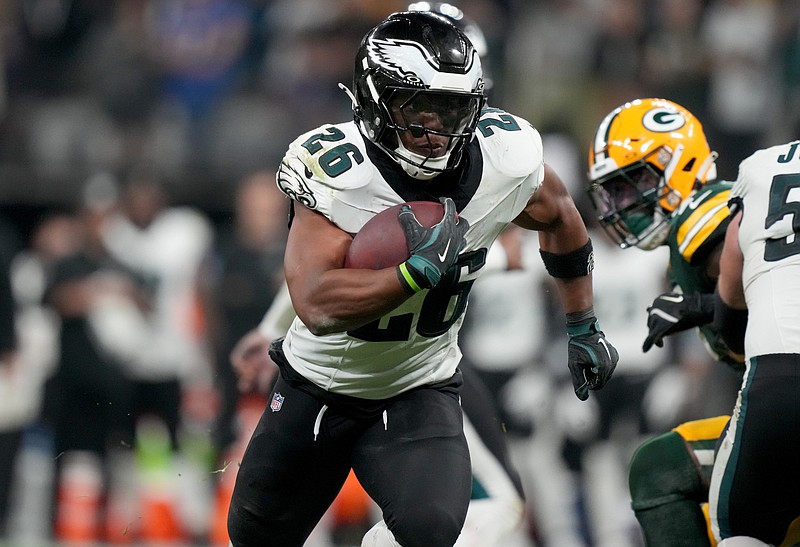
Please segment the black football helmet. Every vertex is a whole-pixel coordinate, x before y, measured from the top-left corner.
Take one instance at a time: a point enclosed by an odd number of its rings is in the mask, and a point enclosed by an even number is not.
[[[401,165],[408,174],[420,180],[428,180],[458,164],[465,145],[472,137],[482,108],[486,100],[479,55],[470,40],[446,17],[430,12],[409,11],[392,14],[369,32],[364,38],[356,55],[354,77],[354,118],[363,134]],[[448,139],[444,152],[431,152],[425,155],[413,152],[403,145],[400,136],[406,130],[416,139],[437,135]],[[431,128],[419,122],[420,113],[438,117],[437,128]]]
[[[438,2],[421,1],[409,3],[406,11],[432,12],[446,17],[458,28],[464,33],[473,45],[481,60],[484,85],[484,91],[489,93],[493,84],[488,66],[489,58],[488,42],[483,31],[476,21],[466,15],[459,7],[447,2]]]

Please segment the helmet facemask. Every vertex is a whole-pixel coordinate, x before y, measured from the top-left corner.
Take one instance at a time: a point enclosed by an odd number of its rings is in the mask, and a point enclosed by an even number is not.
[[[386,99],[380,101],[381,106],[386,109],[388,122],[384,139],[381,143],[411,177],[427,180],[458,163],[463,147],[472,137],[479,113],[483,98],[480,94],[425,90],[411,90],[400,88],[387,88]]]
[[[653,249],[664,243],[669,231],[669,216],[659,204],[672,190],[666,186],[664,173],[645,158],[592,183],[589,192],[600,222],[613,241],[623,248],[634,246],[647,250]]]

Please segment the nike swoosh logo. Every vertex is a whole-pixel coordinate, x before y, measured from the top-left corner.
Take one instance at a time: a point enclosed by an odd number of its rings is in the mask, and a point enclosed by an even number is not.
[[[449,240],[443,252],[444,253],[438,254],[439,261],[443,263],[445,260],[451,242]]]
[[[607,353],[610,362],[612,360],[611,356],[610,351],[606,342],[605,339],[601,338],[600,337],[599,341],[603,346]]]
[[[668,322],[673,324],[678,322],[678,318],[659,309],[653,309],[649,312],[651,316],[657,316],[663,319]]]
[[[683,295],[673,296],[664,295],[664,296],[659,297],[663,300],[674,303],[679,303],[683,302]]]

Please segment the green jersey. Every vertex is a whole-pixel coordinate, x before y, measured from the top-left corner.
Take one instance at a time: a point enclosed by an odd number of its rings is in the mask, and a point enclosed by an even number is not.
[[[716,280],[708,277],[707,266],[711,253],[723,242],[730,217],[728,205],[732,184],[727,182],[717,182],[701,187],[674,213],[667,242],[670,250],[669,281],[672,286],[678,286],[684,294],[702,293],[709,294],[715,292]],[[744,367],[744,356],[733,352],[727,346],[710,323],[699,327],[699,334],[711,353],[719,360],[740,369]]]

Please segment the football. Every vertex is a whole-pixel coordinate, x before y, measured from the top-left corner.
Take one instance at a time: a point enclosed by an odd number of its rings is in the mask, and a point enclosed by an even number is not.
[[[406,236],[398,218],[399,209],[404,204],[398,204],[382,211],[369,220],[354,237],[345,259],[345,267],[350,268],[373,269],[380,269],[396,266],[408,259],[409,255]],[[420,223],[426,227],[431,227],[442,219],[444,212],[443,206],[440,202],[416,201],[408,203]]]

